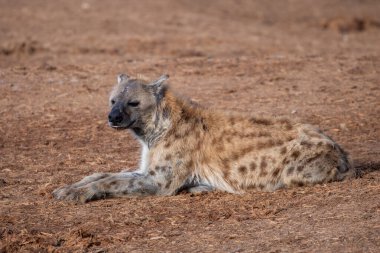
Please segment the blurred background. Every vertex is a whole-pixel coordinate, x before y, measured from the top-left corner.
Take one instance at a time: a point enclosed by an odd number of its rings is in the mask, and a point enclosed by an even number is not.
[[[98,58],[104,61],[107,56],[120,61],[134,61],[148,58],[153,59],[195,57],[235,57],[240,56],[255,57],[264,55],[268,57],[283,57],[291,55],[316,55],[345,54],[353,52],[362,53],[378,49],[374,40],[380,28],[379,14],[380,2],[375,0],[350,0],[346,1],[328,0],[315,1],[310,0],[260,1],[228,0],[224,1],[172,1],[168,0],[158,1],[98,1],[94,0],[80,1],[42,1],[38,0],[28,1],[6,1],[2,0],[0,14],[1,49],[2,67],[16,60],[14,54],[27,57],[34,55],[33,59],[41,61],[54,61],[65,63],[76,62],[85,63]]]

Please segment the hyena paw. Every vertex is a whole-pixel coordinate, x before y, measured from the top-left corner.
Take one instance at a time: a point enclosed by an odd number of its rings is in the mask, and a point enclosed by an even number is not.
[[[95,198],[97,194],[89,187],[84,187],[76,188],[69,186],[63,186],[53,191],[53,195],[56,199],[60,200],[75,201],[73,202],[85,203]]]
[[[63,186],[61,187],[60,187],[56,189],[52,192],[52,194],[56,199],[63,200],[64,198],[67,194],[70,188],[70,186]]]

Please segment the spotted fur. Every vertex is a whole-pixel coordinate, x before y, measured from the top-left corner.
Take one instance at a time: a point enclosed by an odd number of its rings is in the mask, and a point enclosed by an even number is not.
[[[182,190],[193,192],[219,190],[234,193],[242,193],[246,190],[254,188],[265,191],[272,191],[284,187],[310,185],[342,180],[355,174],[354,168],[347,154],[340,146],[318,129],[310,125],[295,123],[287,119],[268,118],[224,113],[200,107],[175,95],[164,83],[168,77],[164,76],[150,83],[120,74],[118,82],[110,96],[110,125],[115,128],[130,130],[141,143],[142,149],[140,168],[135,172],[99,173],[86,177],[77,183],[57,189],[53,192],[56,198],[74,200],[82,202],[108,197],[156,195],[172,195]]]

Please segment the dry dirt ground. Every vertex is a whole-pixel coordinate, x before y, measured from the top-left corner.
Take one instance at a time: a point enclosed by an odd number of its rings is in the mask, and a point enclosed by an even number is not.
[[[0,0],[0,252],[379,252],[380,238],[380,1],[291,0],[285,1],[100,1],[76,1]],[[169,73],[172,88],[204,105],[220,109],[268,115],[282,115],[318,125],[346,148],[362,173],[362,177],[344,182],[282,190],[271,193],[249,191],[242,196],[218,192],[200,195],[182,194],[176,196],[102,200],[80,205],[54,200],[51,195],[53,189],[98,171],[118,171],[122,168],[137,168],[140,146],[127,132],[114,131],[107,126],[107,98],[117,74],[122,72],[154,78],[163,73]]]

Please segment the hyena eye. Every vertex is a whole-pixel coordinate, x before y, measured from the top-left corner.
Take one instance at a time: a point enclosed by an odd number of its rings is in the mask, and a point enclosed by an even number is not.
[[[141,103],[138,101],[130,101],[129,103],[128,101],[128,106],[135,107],[136,107]]]
[[[111,101],[111,105],[114,105],[115,104],[115,100],[112,99]]]

